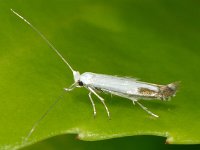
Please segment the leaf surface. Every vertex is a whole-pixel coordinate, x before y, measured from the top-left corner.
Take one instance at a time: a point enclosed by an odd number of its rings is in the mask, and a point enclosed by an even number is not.
[[[71,133],[77,134],[80,139],[93,141],[118,137],[137,135],[157,135],[167,137],[167,142],[173,144],[178,143],[191,144],[200,143],[200,125],[199,92],[200,40],[200,15],[199,2],[195,1],[143,1],[120,0],[114,1],[71,0],[45,1],[21,1],[15,0],[11,2],[2,0],[0,12],[1,27],[0,36],[1,49],[0,54],[0,98],[1,102],[0,109],[0,148],[7,149],[22,147],[56,135]],[[27,143],[22,143],[32,126],[49,107],[63,92],[63,87],[69,87],[73,82],[73,76],[69,69],[47,45],[28,25],[11,13],[10,8],[12,8],[21,14],[39,29],[56,47],[75,69],[81,72],[90,72],[139,78],[143,81],[160,84],[166,84],[176,81],[181,81],[181,87],[177,95],[169,102],[141,100],[141,103],[160,116],[159,118],[153,118],[137,106],[133,106],[131,101],[119,97],[101,94],[105,98],[111,114],[111,120],[108,119],[104,108],[99,100],[94,97],[97,109],[97,115],[94,120],[91,105],[88,96],[88,91],[82,87],[65,94],[60,102],[39,125]]]

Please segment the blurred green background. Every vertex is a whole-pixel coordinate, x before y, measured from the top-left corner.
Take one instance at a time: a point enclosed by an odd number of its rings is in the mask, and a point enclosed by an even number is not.
[[[0,54],[0,97],[1,101],[0,110],[0,149],[11,149],[15,146],[26,146],[20,143],[33,124],[49,106],[61,93],[63,87],[67,87],[73,82],[71,73],[59,59],[32,29],[9,11],[11,7],[29,20],[58,48],[65,58],[69,60],[73,67],[82,73],[86,71],[124,76],[137,77],[144,81],[165,84],[178,80],[182,81],[181,88],[176,97],[168,103],[154,101],[150,102],[141,101],[146,106],[161,117],[157,120],[150,117],[138,107],[132,107],[131,103],[121,98],[115,97],[111,99],[109,95],[104,95],[113,119],[109,122],[101,104],[97,100],[97,118],[93,120],[91,104],[88,99],[86,90],[78,89],[64,96],[63,101],[47,116],[30,139],[30,144],[35,144],[24,149],[121,149],[125,148],[130,149],[200,149],[200,145],[165,145],[166,138],[157,136],[166,136],[171,143],[188,144],[200,143],[200,99],[199,85],[200,67],[200,8],[200,1],[196,0],[140,0],[63,0],[16,0],[10,1],[0,0],[0,43],[1,47]],[[81,139],[88,140],[95,140],[92,142],[78,140],[75,135],[61,135],[69,133],[79,133]],[[132,137],[116,138],[116,137],[136,135]],[[39,143],[37,142],[47,138],[52,138]],[[98,141],[104,139],[109,140]]]

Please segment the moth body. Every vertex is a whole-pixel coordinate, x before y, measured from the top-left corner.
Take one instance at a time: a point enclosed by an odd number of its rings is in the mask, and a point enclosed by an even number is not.
[[[79,81],[83,83],[83,86],[87,87],[91,87],[91,88],[115,95],[127,98],[135,101],[139,99],[151,100],[154,99],[162,100],[166,100],[175,95],[177,89],[177,85],[179,84],[173,83],[172,83],[168,85],[161,85],[155,84],[139,81],[137,79],[131,78],[122,77],[107,75],[94,73],[88,72],[86,72],[82,74],[81,73]]]

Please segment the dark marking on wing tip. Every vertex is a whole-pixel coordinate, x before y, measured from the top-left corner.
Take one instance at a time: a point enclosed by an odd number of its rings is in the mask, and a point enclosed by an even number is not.
[[[160,95],[161,95],[163,100],[170,100],[171,97],[175,96],[176,93],[179,87],[180,83],[181,82],[173,82],[175,83],[171,83],[167,85],[160,87]]]
[[[147,95],[147,96],[151,95],[156,94],[156,92],[147,88],[139,88],[138,92],[142,94],[143,95]]]
[[[181,81],[177,81],[172,83],[171,83],[167,85],[168,87],[175,91],[177,91],[180,87],[180,85]]]

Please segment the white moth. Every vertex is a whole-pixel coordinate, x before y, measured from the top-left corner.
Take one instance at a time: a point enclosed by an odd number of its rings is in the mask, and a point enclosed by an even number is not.
[[[79,71],[75,71],[62,55],[59,52],[46,38],[43,34],[28,21],[23,17],[13,10],[11,9],[12,12],[24,21],[44,39],[44,40],[58,55],[70,69],[72,71],[74,78],[74,82],[69,88],[65,88],[66,91],[70,91],[77,87],[85,87],[89,92],[89,98],[91,102],[93,109],[94,116],[96,116],[96,111],[95,104],[92,98],[92,94],[93,94],[101,101],[105,108],[108,116],[110,119],[110,113],[108,108],[105,103],[103,98],[97,93],[98,91],[103,92],[109,93],[115,95],[126,98],[130,100],[135,104],[136,103],[137,104],[144,110],[151,115],[155,117],[159,116],[155,114],[150,111],[140,103],[137,101],[140,99],[150,100],[154,99],[166,101],[168,100],[176,94],[179,83],[180,82],[169,83],[171,84],[165,85],[159,85],[150,83],[142,82],[132,78],[120,77],[108,75],[86,72],[82,74],[79,73]],[[42,116],[33,126],[30,131],[26,139],[27,140],[31,135],[39,123],[48,113],[52,108],[58,101],[58,99]]]

